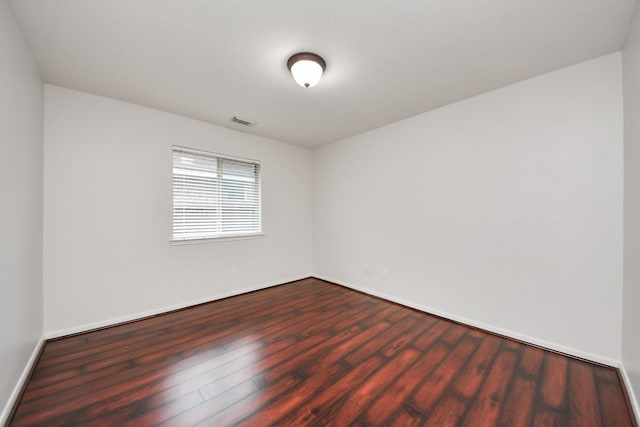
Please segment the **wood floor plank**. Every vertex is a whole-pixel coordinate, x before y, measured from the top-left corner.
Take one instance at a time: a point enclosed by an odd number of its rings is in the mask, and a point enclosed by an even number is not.
[[[440,363],[449,352],[449,348],[441,344],[435,344],[427,352],[422,354],[418,361],[403,374],[397,377],[391,385],[376,399],[371,403],[363,419],[373,425],[378,424],[385,425],[397,409],[407,402],[415,389]]]
[[[385,357],[390,358],[394,357],[397,353],[405,348],[418,336],[423,334],[435,323],[435,319],[430,319],[422,322],[419,322],[413,327],[397,338],[388,343],[380,352]]]
[[[417,337],[413,344],[418,350],[425,351],[449,329],[455,326],[449,322],[442,320],[437,320],[435,324],[424,333]]]
[[[519,364],[521,370],[526,374],[534,377],[538,376],[541,368],[544,357],[544,350],[536,347],[530,346],[526,346],[523,351],[522,357]]]
[[[440,339],[443,342],[449,345],[449,346],[453,346],[465,335],[468,330],[468,328],[464,326],[459,324],[455,324],[444,333]]]
[[[504,343],[504,347],[511,350],[516,351],[516,352],[521,350],[522,346],[522,344],[514,340],[509,339],[505,339]]]
[[[459,374],[469,358],[478,346],[477,340],[470,337],[466,337],[460,340],[460,341],[440,364],[418,388],[413,396],[412,406],[426,414],[430,414],[455,377]]]
[[[535,405],[535,400],[537,388],[537,381],[523,376],[516,376],[513,381],[512,387],[506,397],[497,425],[501,427],[526,427],[531,425],[533,413]]]
[[[220,412],[239,401],[259,390],[254,383],[250,381],[246,381],[237,385],[231,389],[226,391],[196,407],[159,424],[166,427],[182,427],[195,425]]]
[[[574,426],[595,427],[602,426],[598,399],[594,376],[592,367],[585,363],[577,361],[570,361],[568,365],[569,369],[568,395],[569,411],[569,424]]]
[[[383,390],[389,385],[395,376],[401,374],[413,364],[418,358],[420,354],[417,350],[411,349],[407,349],[399,353],[397,357],[391,360],[365,382],[356,388],[351,390],[347,398],[341,402],[333,405],[322,414],[327,426],[343,426],[355,420],[368,406],[373,399]]]
[[[315,358],[308,363],[300,366],[301,371],[308,376],[312,376],[334,363],[337,363],[348,354],[367,344],[370,341],[389,328],[390,324],[386,322],[381,322],[376,325],[359,333],[358,336],[353,339],[346,340],[336,345],[320,358]]]
[[[8,426],[228,426],[232,425],[317,426],[449,425],[454,426],[634,426],[617,370],[580,361],[427,314],[316,279],[304,280],[46,343]]]
[[[538,407],[535,413],[533,424],[533,427],[564,427],[568,426],[567,417],[567,413],[554,411],[544,407]]]
[[[274,382],[281,376],[294,369],[300,368],[306,365],[322,358],[336,346],[347,340],[356,338],[358,334],[361,330],[360,326],[356,325],[348,329],[343,331],[337,335],[324,337],[319,343],[310,348],[300,351],[296,351],[295,355],[261,375],[261,379],[267,384]],[[310,336],[308,339],[314,338]]]
[[[446,396],[429,417],[424,426],[429,427],[457,426],[467,407],[466,403],[452,396]]]
[[[416,410],[411,410],[410,408],[402,407],[395,417],[388,425],[393,426],[414,427],[423,426],[425,422],[425,417]]]
[[[409,316],[413,314],[413,311],[404,307],[400,306],[398,306],[399,310],[391,315],[389,316],[388,320],[393,323],[397,322],[404,318],[404,317]]]
[[[325,369],[301,383],[296,388],[292,389],[288,398],[271,402],[271,404],[265,406],[260,410],[255,412],[249,417],[242,421],[238,426],[275,425],[280,419],[285,417],[295,408],[311,397],[328,384],[332,384],[340,377],[345,375],[347,370],[344,366],[337,364],[332,364]]]
[[[277,400],[286,394],[287,395],[302,382],[305,378],[294,373],[280,378],[277,383],[273,384],[269,387],[268,392],[264,392],[260,390],[255,393],[219,412],[209,417],[197,425],[200,426],[229,426],[237,424],[240,421],[252,415],[270,402]],[[131,424],[130,427],[134,427],[140,424]]]
[[[382,334],[370,341],[364,346],[353,352],[343,359],[352,366],[356,366],[369,357],[373,352],[377,352],[399,335],[402,335],[407,330],[414,326],[417,321],[414,319],[405,316]]]
[[[313,334],[307,333],[303,335],[304,329],[310,327],[319,328],[319,323],[323,323],[320,328],[327,329],[334,326],[326,312],[315,310],[305,314],[297,316],[295,322],[287,321],[282,323],[284,327],[279,330],[278,333],[273,333],[263,339],[269,342],[276,342],[282,337],[289,336],[293,334],[299,334],[302,336],[309,336]],[[356,311],[371,309],[369,305],[365,301],[351,307],[346,311],[343,304],[340,309],[336,310],[339,316],[345,316],[352,308]]]
[[[632,425],[632,416],[628,408],[625,400],[624,393],[620,386],[608,381],[598,381],[599,400],[601,405],[602,423],[603,426],[623,426]]]
[[[378,322],[387,322],[392,323],[389,319],[393,314],[400,311],[400,307],[395,304],[391,304],[387,305],[383,303],[378,310],[372,315],[364,319],[359,322],[364,329],[375,326]]]
[[[112,411],[100,418],[96,418],[91,421],[83,422],[83,427],[98,427],[103,426],[107,423],[113,426],[143,426],[156,424],[169,419],[190,409],[202,403],[203,399],[197,391],[192,392],[174,399],[158,399],[159,395],[154,395],[142,402],[125,406]]]
[[[493,336],[487,336],[482,342],[467,364],[465,366],[453,385],[453,389],[459,394],[465,398],[470,399],[476,394],[488,371],[500,345],[500,339]]]
[[[606,368],[602,367],[601,369],[596,369],[594,373],[595,377],[599,380],[603,381],[607,381],[616,385],[619,381],[618,375],[615,370],[611,368]]]
[[[512,380],[513,373],[517,359],[517,354],[503,347],[494,360],[492,367],[477,396],[474,400],[461,424],[462,426],[473,427],[477,427],[494,426],[497,422],[504,403],[506,392]]]
[[[350,310],[347,316],[340,316],[334,319],[333,320],[332,329],[335,331],[341,331],[373,315],[379,311],[379,304],[372,304],[367,307],[363,307],[362,309],[358,310]]]
[[[560,409],[565,404],[567,387],[567,373],[568,359],[560,355],[552,353],[546,353],[545,358],[540,393],[545,404],[556,409]]]
[[[323,423],[327,420],[323,415],[328,409],[339,401],[350,395],[351,391],[364,382],[368,381],[371,376],[383,363],[382,359],[379,356],[375,355],[365,360],[365,361],[340,379],[323,390],[319,390],[317,394],[287,416],[282,421],[282,425],[300,426],[311,425],[317,422]]]

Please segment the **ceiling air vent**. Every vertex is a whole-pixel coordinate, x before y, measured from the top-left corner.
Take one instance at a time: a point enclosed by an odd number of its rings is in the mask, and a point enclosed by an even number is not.
[[[234,117],[230,120],[233,122],[240,124],[244,126],[248,126],[248,127],[252,126],[256,124],[256,122],[251,121],[241,118],[237,116],[232,116]]]

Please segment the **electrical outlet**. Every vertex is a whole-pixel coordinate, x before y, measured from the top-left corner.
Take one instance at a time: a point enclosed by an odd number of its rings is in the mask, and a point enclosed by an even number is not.
[[[383,269],[381,273],[383,278],[384,279],[388,279],[389,277],[389,270],[387,269]]]
[[[231,268],[231,275],[234,276],[238,276],[238,268],[234,266],[234,267]]]

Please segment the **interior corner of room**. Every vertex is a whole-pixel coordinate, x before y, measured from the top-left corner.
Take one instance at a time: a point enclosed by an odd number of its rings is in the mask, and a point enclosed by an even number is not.
[[[3,349],[0,362],[0,422],[5,421],[45,340],[81,332],[309,277],[316,277],[433,314],[567,354],[620,369],[636,415],[640,418],[640,48],[640,10],[637,6],[622,45],[601,55],[556,69],[326,143],[302,144],[208,122],[201,117],[144,106],[144,98],[129,102],[68,87],[45,78],[14,12],[16,1],[0,0],[0,189],[0,338]],[[260,161],[263,237],[198,245],[171,245],[171,148],[176,145]]]

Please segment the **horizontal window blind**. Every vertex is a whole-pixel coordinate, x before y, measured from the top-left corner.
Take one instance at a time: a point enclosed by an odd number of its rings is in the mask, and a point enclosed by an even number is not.
[[[261,233],[260,166],[257,162],[237,160],[211,155],[182,148],[173,147],[173,240],[184,240],[203,239],[249,235]]]

